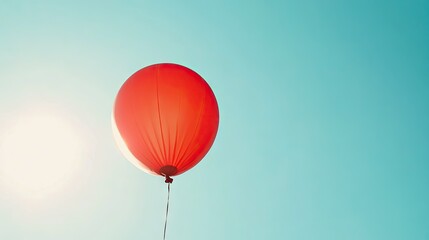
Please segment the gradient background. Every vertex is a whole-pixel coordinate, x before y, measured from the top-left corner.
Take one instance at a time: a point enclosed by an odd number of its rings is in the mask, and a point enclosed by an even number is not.
[[[66,194],[45,200],[47,204],[35,203],[29,207],[0,189],[0,240],[73,240],[162,239],[166,194],[166,186],[161,178],[147,175],[125,160],[117,149],[112,136],[110,118],[115,95],[122,83],[133,73],[144,66],[160,62],[175,62],[192,68],[206,79],[218,98],[221,120],[218,136],[212,149],[203,161],[192,170],[175,178],[172,190],[167,240],[209,239],[306,239],[310,240],[353,239],[429,239],[429,2],[424,0],[390,1],[384,0],[207,1],[29,1],[1,0],[0,8],[0,121],[7,119],[23,108],[45,105],[68,112],[85,130],[88,147],[80,173]]]

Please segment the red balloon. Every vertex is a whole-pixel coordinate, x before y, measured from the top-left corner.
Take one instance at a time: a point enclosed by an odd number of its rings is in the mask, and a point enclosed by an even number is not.
[[[190,69],[180,65],[168,63],[162,63],[149,66],[142,69],[133,74],[123,85],[117,95],[114,106],[113,119],[113,125],[121,137],[120,141],[126,144],[126,149],[122,149],[124,154],[139,167],[151,173],[167,177],[178,175],[190,169],[200,162],[207,153],[215,140],[219,123],[219,112],[217,102],[213,92],[210,87],[202,77]]]

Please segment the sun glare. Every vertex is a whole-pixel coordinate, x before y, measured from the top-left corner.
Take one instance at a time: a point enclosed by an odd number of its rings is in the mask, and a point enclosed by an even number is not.
[[[75,173],[79,163],[82,158],[82,143],[76,127],[64,117],[53,114],[39,113],[34,114],[30,114],[14,119],[8,124],[4,124],[0,141],[0,187],[10,193],[16,194],[27,199],[37,199],[44,198],[65,188]]]

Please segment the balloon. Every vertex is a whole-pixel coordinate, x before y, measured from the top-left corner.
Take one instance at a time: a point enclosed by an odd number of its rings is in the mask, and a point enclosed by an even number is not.
[[[190,169],[200,162],[210,149],[215,139],[219,123],[219,112],[217,102],[213,92],[204,79],[195,72],[190,69],[180,65],[168,63],[162,63],[149,66],[142,69],[133,74],[121,87],[116,97],[112,119],[114,132],[117,137],[118,144],[125,156],[138,167],[150,173],[167,177],[178,175]]]

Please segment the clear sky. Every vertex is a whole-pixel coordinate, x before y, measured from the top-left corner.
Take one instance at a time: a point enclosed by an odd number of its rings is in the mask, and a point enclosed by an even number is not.
[[[112,134],[110,120],[114,98],[120,86],[133,73],[144,66],[161,62],[174,62],[192,68],[205,78],[217,96],[221,118],[218,136],[210,152],[198,166],[175,178],[172,190],[167,240],[203,239],[207,240],[266,239],[329,240],[429,239],[429,2],[424,0],[387,1],[380,0],[204,1],[36,1],[2,0],[0,4],[0,144],[0,240],[113,240],[162,239],[166,194],[166,186],[162,178],[148,175],[131,165],[117,149]],[[34,144],[45,143],[54,149],[49,160],[34,157]],[[52,123],[44,124],[42,119],[52,119]]]

